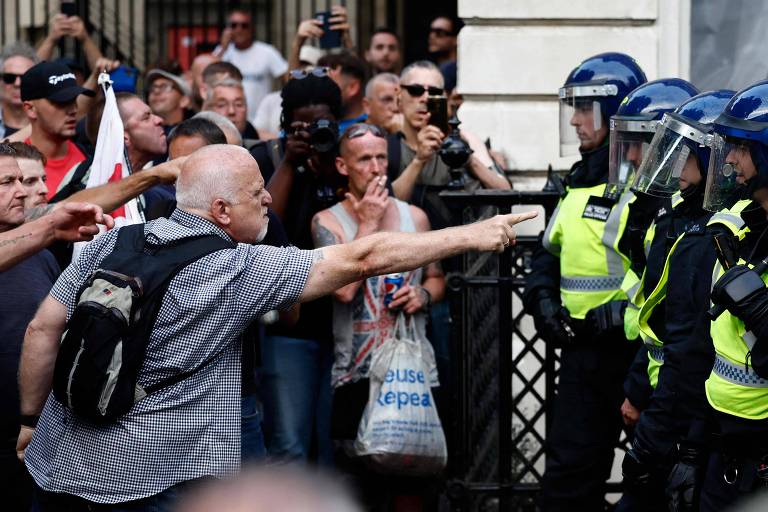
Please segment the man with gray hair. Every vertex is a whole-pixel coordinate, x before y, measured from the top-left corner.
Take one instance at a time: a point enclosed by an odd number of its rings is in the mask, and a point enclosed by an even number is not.
[[[400,112],[398,102],[399,84],[400,78],[392,73],[380,73],[371,78],[366,85],[363,106],[368,117],[367,123],[378,125],[389,133],[398,133],[402,128],[402,116]]]
[[[207,91],[205,110],[210,110],[226,117],[236,125],[247,147],[253,146],[254,141],[271,138],[273,134],[260,133],[247,119],[248,106],[243,83],[235,79],[226,78],[212,84]]]
[[[179,491],[202,477],[229,475],[238,469],[240,456],[240,335],[246,326],[271,309],[286,309],[295,303],[313,300],[361,278],[407,270],[471,250],[503,252],[515,239],[514,225],[537,214],[503,215],[473,224],[425,233],[378,233],[352,242],[311,250],[256,245],[267,232],[267,210],[272,200],[254,158],[243,148],[227,145],[209,145],[198,150],[185,161],[177,184],[178,207],[169,219],[161,218],[144,226],[144,235],[163,245],[202,235],[216,235],[233,245],[209,254],[180,270],[169,283],[148,341],[145,358],[136,383],[143,387],[176,374],[186,376],[136,402],[117,422],[95,426],[76,415],[50,394],[53,371],[62,333],[73,312],[79,288],[115,248],[123,228],[110,231],[87,246],[76,261],[66,269],[43,302],[25,336],[19,378],[23,423],[16,448],[35,481],[39,510],[89,509],[95,505],[134,502],[132,506],[166,510]]]
[[[0,88],[0,141],[28,125],[30,121],[25,113],[21,96],[21,76],[40,60],[34,50],[29,44],[23,42],[12,42],[5,46],[0,54],[0,71],[2,75],[2,84]]]
[[[199,118],[208,120],[217,125],[224,134],[226,138],[227,144],[239,146],[243,146],[243,138],[235,124],[226,117],[216,112],[205,110],[194,115],[193,118]]]

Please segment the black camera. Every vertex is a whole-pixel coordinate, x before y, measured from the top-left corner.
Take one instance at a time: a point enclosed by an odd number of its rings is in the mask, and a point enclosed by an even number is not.
[[[328,153],[333,151],[337,144],[339,137],[339,128],[336,122],[325,119],[315,120],[309,127],[308,131],[310,138],[310,143],[317,152],[322,153]]]

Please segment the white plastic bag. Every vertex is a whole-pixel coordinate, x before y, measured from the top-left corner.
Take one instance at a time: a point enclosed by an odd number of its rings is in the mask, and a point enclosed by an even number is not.
[[[447,451],[444,433],[435,406],[430,387],[437,384],[433,349],[427,341],[419,337],[411,324],[402,315],[398,318],[395,337],[381,345],[373,355],[371,364],[369,400],[361,420],[355,444],[356,455],[367,458],[373,468],[382,472],[401,475],[431,475],[439,473],[447,463]]]

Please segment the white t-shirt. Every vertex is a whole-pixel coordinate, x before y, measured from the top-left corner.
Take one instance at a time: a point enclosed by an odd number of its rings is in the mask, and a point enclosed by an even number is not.
[[[264,97],[257,110],[257,114],[251,121],[255,128],[263,130],[268,132],[277,134],[281,129],[280,124],[282,109],[282,98],[279,90],[271,93]]]
[[[271,91],[272,79],[280,76],[288,70],[288,63],[274,46],[255,40],[249,48],[242,50],[237,49],[234,44],[230,44],[221,56],[222,60],[229,62],[238,67],[243,75],[243,84],[248,106],[248,119],[254,119],[261,100]]]

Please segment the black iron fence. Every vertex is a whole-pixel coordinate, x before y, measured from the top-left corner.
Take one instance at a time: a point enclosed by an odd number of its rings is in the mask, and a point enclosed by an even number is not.
[[[543,342],[536,334],[530,317],[523,312],[521,298],[537,236],[520,236],[515,245],[501,254],[467,254],[461,258],[460,270],[447,275],[451,303],[453,363],[451,407],[449,434],[449,477],[447,493],[453,511],[474,511],[536,510],[535,499],[540,490],[545,459],[544,442],[551,422],[548,415],[557,386],[558,351]],[[443,196],[455,213],[455,222],[464,224],[499,213],[510,213],[515,205],[543,205],[547,220],[556,206],[558,196],[556,192],[480,191],[474,192],[443,192]],[[620,492],[620,485],[614,482],[606,485],[606,493]],[[617,448],[623,448],[626,440],[620,439]]]
[[[236,2],[223,0],[75,0],[74,5],[75,12],[85,21],[88,32],[104,54],[142,70],[160,60],[176,59],[186,70],[196,54],[213,50],[218,42],[229,10],[234,4],[252,13],[254,38],[272,44],[284,55],[288,54],[296,28],[301,20],[313,17],[316,12],[330,9],[331,5],[343,5],[348,9],[353,41],[365,42],[376,27],[385,25],[398,28],[402,26],[402,1],[374,0],[245,0]],[[52,17],[61,11],[61,0],[1,0],[0,5],[0,46],[17,39],[34,43],[44,38]],[[65,39],[59,47],[62,54],[82,60],[79,43]]]

